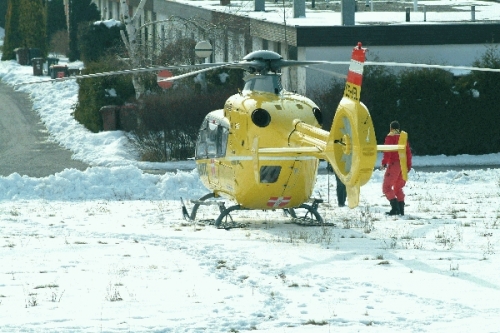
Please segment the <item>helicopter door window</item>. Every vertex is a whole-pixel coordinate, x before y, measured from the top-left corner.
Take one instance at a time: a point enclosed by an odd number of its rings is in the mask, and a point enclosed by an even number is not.
[[[195,158],[197,159],[206,158],[207,152],[207,127],[207,123],[205,120],[200,128],[200,129],[196,146],[196,154]]]
[[[208,133],[206,141],[207,145],[207,151],[208,157],[216,157],[217,153],[217,144],[218,124],[208,123]]]
[[[260,182],[263,183],[275,183],[278,179],[281,170],[281,166],[262,166],[260,170]]]
[[[227,148],[228,136],[229,132],[227,128],[220,126],[219,127],[218,139],[217,150],[217,154],[220,158],[221,157],[225,156],[226,148]]]

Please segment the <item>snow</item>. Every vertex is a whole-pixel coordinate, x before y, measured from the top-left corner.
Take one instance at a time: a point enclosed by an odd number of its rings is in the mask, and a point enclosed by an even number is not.
[[[113,19],[108,19],[110,20],[98,21],[94,22],[94,25],[98,25],[103,24],[108,28],[111,28],[117,26],[121,26],[121,22],[117,20]]]
[[[74,81],[22,85],[16,88],[31,96],[33,106],[55,141],[74,152],[72,157],[92,165],[86,171],[67,169],[50,177],[34,178],[15,173],[0,179],[0,332],[287,332],[498,332],[500,325],[500,256],[500,169],[453,170],[454,165],[499,165],[500,153],[483,156],[415,156],[414,166],[449,166],[445,172],[411,171],[406,189],[406,216],[397,218],[385,216],[390,207],[381,192],[383,173],[377,170],[361,191],[360,206],[354,209],[336,207],[335,178],[331,175],[319,174],[313,195],[324,199],[319,212],[336,227],[306,227],[293,224],[280,212],[244,211],[235,215],[236,222],[247,222],[246,227],[220,231],[207,223],[189,223],[182,219],[180,200],[196,199],[207,193],[198,178],[193,161],[173,163],[138,163],[122,131],[90,133],[74,120],[71,114],[78,88]],[[4,60],[0,65],[0,80],[11,85],[45,78],[32,77],[32,68]],[[218,208],[202,206],[197,214],[200,219],[216,218]],[[146,173],[145,169],[168,170],[159,174]]]
[[[498,13],[500,9],[500,3],[489,1],[438,0],[422,1],[357,1],[357,8],[354,19],[356,25],[385,24],[421,24],[471,22],[473,16],[475,21],[490,22],[495,22],[499,20]],[[213,10],[281,24],[286,20],[286,24],[290,26],[333,26],[342,25],[342,20],[340,8],[340,1],[327,1],[329,8],[321,10],[317,1],[315,9],[307,9],[305,17],[294,18],[294,13],[292,5],[293,1],[286,2],[290,5],[283,9],[283,1],[265,2],[265,11],[255,11],[254,1],[231,1],[229,5],[221,5],[221,0],[176,0],[176,2],[194,5],[198,7],[209,7]],[[436,11],[428,10],[427,6],[448,6],[455,11],[446,10]],[[399,10],[387,11],[382,8],[388,4],[393,4],[395,9],[397,6]],[[406,22],[406,10],[409,6],[410,10],[410,21]],[[474,16],[472,12],[472,6],[474,6]]]

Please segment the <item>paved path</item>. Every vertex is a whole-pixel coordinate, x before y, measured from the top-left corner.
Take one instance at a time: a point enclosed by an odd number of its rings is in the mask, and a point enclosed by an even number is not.
[[[21,175],[25,175],[33,177],[43,177],[51,175],[69,168],[84,170],[88,167],[85,163],[71,159],[72,152],[63,148],[49,139],[49,134],[36,112],[32,110],[32,104],[27,93],[16,92],[11,86],[5,84],[0,81],[0,176],[7,176],[16,172]]]

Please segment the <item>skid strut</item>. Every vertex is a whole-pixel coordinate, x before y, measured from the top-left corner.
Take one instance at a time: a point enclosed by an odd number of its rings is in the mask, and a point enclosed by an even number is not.
[[[191,200],[194,205],[191,211],[190,215],[182,198],[181,199],[183,216],[186,220],[190,221],[194,221],[199,207],[201,205],[209,206],[210,205],[217,205],[219,209],[220,213],[216,220],[211,223],[215,225],[215,227],[220,228],[228,229],[234,227],[242,227],[246,224],[238,224],[234,222],[232,216],[229,214],[234,211],[242,209],[241,205],[235,205],[228,208],[225,207],[225,203],[223,201],[215,200],[206,200],[215,197],[214,193],[210,193],[197,200]]]
[[[190,200],[194,205],[189,214],[188,210],[181,197],[183,217],[189,221],[195,221],[198,208],[202,205],[217,205],[219,209],[219,216],[214,220],[210,220],[210,224],[212,224],[216,227],[222,229],[228,229],[236,227],[244,227],[248,224],[234,222],[231,213],[238,210],[242,210],[246,209],[239,205],[234,205],[227,208],[226,209],[224,201],[214,200],[207,200],[215,197],[214,193],[210,193],[197,200]],[[284,208],[285,215],[290,216],[293,223],[305,226],[336,226],[332,223],[325,223],[318,210],[318,205],[324,201],[321,199],[313,199],[312,204],[301,204],[300,206],[293,208]],[[298,211],[300,209],[305,209],[306,212],[303,216],[299,216]]]

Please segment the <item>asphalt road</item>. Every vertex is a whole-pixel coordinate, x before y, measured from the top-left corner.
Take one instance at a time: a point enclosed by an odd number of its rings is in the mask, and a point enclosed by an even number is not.
[[[16,92],[11,86],[5,84],[0,81],[0,176],[7,176],[13,173],[35,177],[45,177],[62,171],[67,168],[72,168],[84,170],[89,166],[84,163],[71,159],[72,152],[62,147],[50,140],[48,131],[41,121],[37,113],[32,110],[32,104],[27,93]]]

